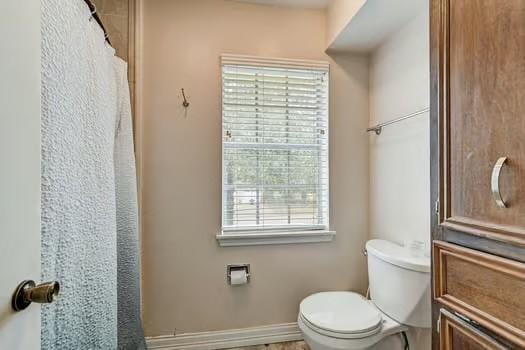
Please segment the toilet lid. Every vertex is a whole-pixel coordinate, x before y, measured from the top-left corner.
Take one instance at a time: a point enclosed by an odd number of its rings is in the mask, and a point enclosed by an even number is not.
[[[381,326],[382,317],[380,312],[373,304],[357,293],[347,292],[324,292],[311,295],[303,300],[300,305],[300,316],[308,324],[319,330],[342,335],[353,335],[352,337],[366,336],[377,333]]]

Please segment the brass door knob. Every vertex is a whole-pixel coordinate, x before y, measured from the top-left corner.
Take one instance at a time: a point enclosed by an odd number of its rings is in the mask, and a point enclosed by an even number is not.
[[[37,286],[33,280],[25,280],[19,284],[12,298],[12,306],[13,310],[18,311],[24,310],[26,308],[33,302],[40,303],[52,303],[58,295],[61,287],[57,281],[41,283]]]

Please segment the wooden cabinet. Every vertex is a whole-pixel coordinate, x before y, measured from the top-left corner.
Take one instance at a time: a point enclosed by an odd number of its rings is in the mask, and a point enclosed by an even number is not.
[[[444,150],[448,155],[443,169],[445,173],[444,192],[445,225],[474,233],[492,236],[497,239],[524,244],[525,237],[525,0],[449,0],[444,2],[447,24],[444,28],[448,44],[445,51],[448,73],[446,111],[444,115],[448,130],[444,132]],[[506,208],[499,207],[492,196],[491,175],[494,167],[500,157],[507,157],[499,179],[501,195],[507,204]]]
[[[435,240],[433,246],[434,262],[433,266],[434,284],[434,296],[439,303],[463,315],[477,324],[508,340],[513,344],[525,348],[525,264],[460,246]]]
[[[525,85],[525,0],[431,0],[431,33],[430,37],[431,61],[431,104],[430,108],[431,148],[431,178],[433,258],[433,322],[433,349],[493,349],[482,342],[478,343],[474,340],[479,332],[493,333],[512,348],[525,349]],[[447,334],[438,334],[437,323],[442,307],[471,319],[478,333],[464,333],[453,321],[447,321]]]
[[[440,328],[439,332],[440,336],[440,350],[510,350],[507,346],[501,344],[496,340],[485,334],[458,317],[443,309],[440,312]]]
[[[439,42],[432,55],[439,55],[440,69],[437,88],[439,93],[433,101],[433,114],[438,113],[440,128],[439,138],[441,223],[445,227],[513,244],[525,245],[525,0],[436,0],[439,10],[436,14],[441,20],[439,27],[433,34]],[[506,203],[506,208],[499,207],[493,197],[491,182],[494,168],[498,159],[507,157],[499,175],[499,187],[502,198]]]

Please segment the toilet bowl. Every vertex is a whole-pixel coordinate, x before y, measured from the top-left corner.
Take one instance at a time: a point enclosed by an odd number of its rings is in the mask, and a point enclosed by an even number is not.
[[[407,330],[408,328],[395,321],[380,311],[373,303],[357,293],[349,292],[324,292],[309,296],[301,302],[298,323],[306,342],[312,350],[322,350],[343,349],[354,350],[367,349],[387,337]]]
[[[343,291],[323,292],[310,295],[302,301],[299,308],[298,325],[302,332],[305,341],[312,350],[363,350],[367,349],[382,350],[401,350],[405,348],[406,340],[402,335],[410,326],[423,327],[430,327],[430,260],[428,256],[413,251],[391,242],[380,240],[371,240],[367,245],[371,300],[368,300],[358,293]]]

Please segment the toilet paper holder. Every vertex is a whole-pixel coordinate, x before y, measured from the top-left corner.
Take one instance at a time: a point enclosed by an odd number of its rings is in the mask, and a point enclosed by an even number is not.
[[[247,281],[247,283],[249,283],[251,278],[250,268],[250,264],[228,264],[226,268],[227,270],[227,281],[230,286],[231,284],[231,272],[234,271],[242,270],[246,271]]]

